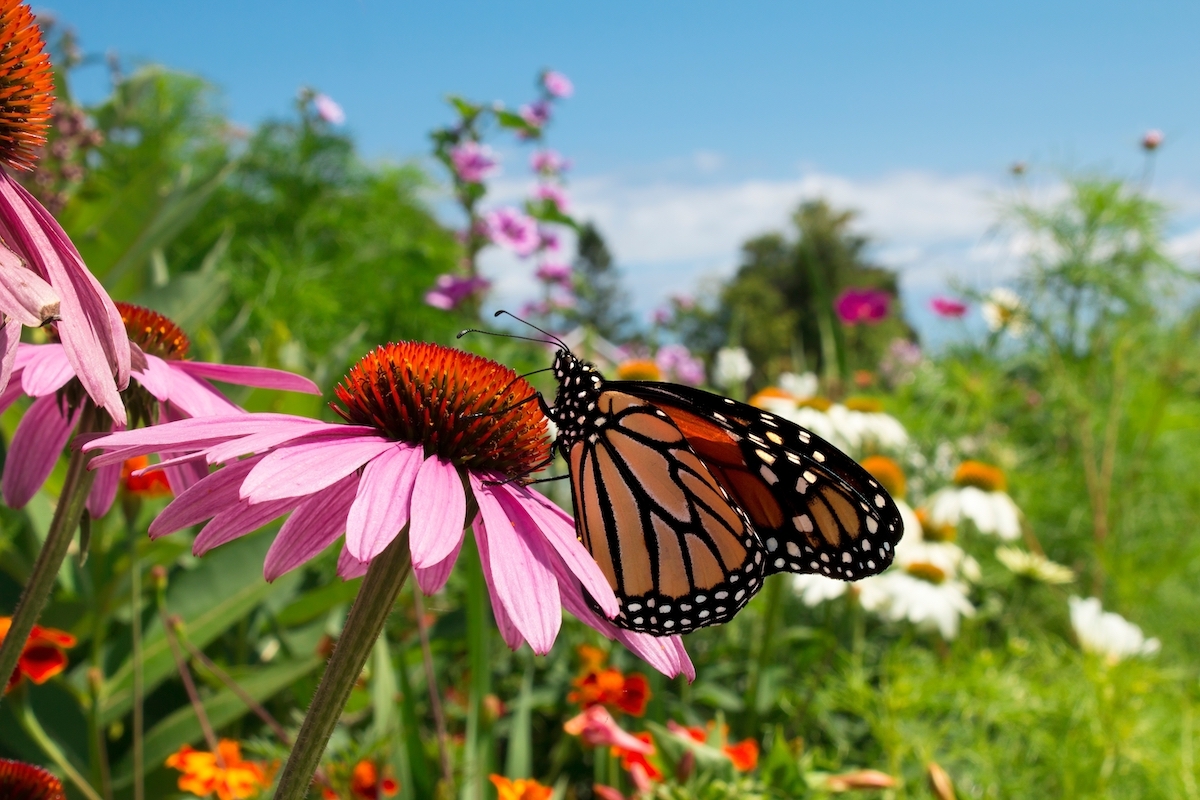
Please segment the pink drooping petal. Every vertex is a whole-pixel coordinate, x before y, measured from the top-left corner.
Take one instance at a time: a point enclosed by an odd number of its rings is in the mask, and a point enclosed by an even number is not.
[[[36,399],[23,416],[15,432],[6,458],[2,483],[4,501],[11,508],[21,508],[36,494],[52,471],[70,436],[79,413],[78,408],[69,420],[61,411],[56,397],[52,395]]]
[[[42,397],[56,392],[68,383],[76,375],[61,344],[47,344],[45,345],[26,345],[23,349],[25,353],[21,384],[25,393],[32,397]]]
[[[176,366],[182,362],[162,362],[166,370],[165,379],[168,397],[159,397],[160,400],[169,400],[182,411],[191,417],[222,416],[244,412],[241,408],[232,402],[204,380],[196,378]],[[148,360],[155,357],[147,356]]]
[[[18,255],[0,244],[0,313],[26,327],[38,327],[58,316],[60,311],[59,297],[48,283],[27,267]]]
[[[208,466],[201,456],[191,460],[160,467],[165,475],[172,494],[177,497],[209,474]],[[178,409],[168,402],[159,404],[159,424],[181,420],[186,418]]]
[[[243,500],[215,516],[201,531],[193,542],[193,555],[201,556],[216,547],[258,529],[276,518],[291,511],[299,505],[303,498],[287,498],[256,504],[250,504]]]
[[[149,525],[150,538],[156,538],[185,528],[214,517],[238,504],[240,500],[240,486],[245,477],[261,458],[253,458],[219,469],[178,494]]]
[[[297,507],[276,536],[264,560],[264,576],[267,581],[272,581],[314,557],[335,541],[345,531],[347,516],[358,490],[359,480],[357,473],[351,473],[327,489],[309,497]]]
[[[448,556],[441,561],[427,568],[414,568],[414,574],[419,587],[424,594],[431,595],[441,590],[444,586],[460,553],[464,538],[460,538],[457,546]]]
[[[225,463],[239,458],[244,455],[262,453],[285,443],[315,442],[321,440],[327,441],[339,438],[353,438],[363,436],[364,429],[358,426],[352,426],[340,423],[321,423],[311,426],[300,436],[292,429],[270,430],[263,433],[245,436],[209,448],[206,452],[206,458],[209,464]]]
[[[484,480],[472,474],[470,478],[473,493],[486,524],[490,570],[497,594],[511,619],[536,654],[542,655],[549,652],[560,628],[562,617],[558,583],[550,562],[555,559],[532,520],[514,503],[512,509],[506,509],[492,492],[494,487],[485,485]]]
[[[444,559],[461,541],[465,524],[466,506],[465,492],[458,471],[453,464],[439,456],[430,456],[420,466],[413,486],[410,519],[410,543],[413,567],[418,568],[431,567]]]
[[[138,356],[134,359],[135,363],[131,370],[132,376],[153,396],[161,402],[165,403],[171,399],[170,384],[170,370],[166,362],[157,356],[141,353],[139,348]]]
[[[321,391],[317,385],[307,378],[282,370],[260,367],[182,361],[177,363],[177,367],[195,377],[252,387],[290,391],[319,395]]]
[[[594,705],[583,710],[580,714],[564,723],[563,728],[566,733],[578,736],[587,744],[594,747],[617,747],[623,750],[650,756],[654,751],[653,745],[635,737],[620,727],[607,709],[602,705]]]
[[[393,442],[374,434],[361,437],[298,444],[274,450],[263,458],[243,483],[241,497],[255,503],[290,497],[306,496],[332,485],[393,446]]]
[[[490,567],[488,533],[483,517],[478,515],[472,525],[483,574],[490,600],[496,625],[508,647],[513,650],[518,649],[524,641],[522,634],[508,614],[497,593]]]
[[[16,359],[20,344],[21,324],[15,318],[9,317],[0,328],[0,393],[7,389],[13,376]]]
[[[366,575],[371,563],[356,560],[344,545],[338,558],[337,573],[344,580],[349,580]]]
[[[120,481],[121,467],[117,465],[111,465],[95,470],[95,477],[86,502],[86,508],[92,518],[98,518],[104,516],[110,509],[116,496]]]
[[[74,246],[53,217],[22,187],[5,173],[0,176],[0,235],[57,293],[61,302],[57,330],[76,375],[95,403],[106,409],[116,422],[125,424],[126,414],[118,390],[129,384],[130,352],[128,338],[119,312],[100,284],[88,271]]]
[[[587,550],[577,538],[575,524],[572,517],[543,496],[525,486],[508,484],[495,488],[502,491],[533,517],[545,539],[554,549],[609,618],[615,617],[619,611],[619,606],[614,592],[600,568]]]
[[[409,520],[409,511],[415,479],[423,461],[423,449],[395,442],[391,447],[369,462],[363,472],[356,499],[350,509],[346,525],[346,547],[356,559],[367,562],[383,552]]]

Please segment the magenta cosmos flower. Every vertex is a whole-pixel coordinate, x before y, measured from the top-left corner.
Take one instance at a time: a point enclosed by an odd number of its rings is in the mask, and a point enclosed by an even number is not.
[[[551,104],[543,100],[539,100],[529,104],[523,105],[519,110],[519,115],[527,124],[533,128],[538,129],[542,128],[551,119]]]
[[[483,219],[488,236],[493,243],[510,250],[522,257],[528,256],[538,248],[542,240],[535,220],[518,209],[505,207],[487,213]]]
[[[426,294],[424,300],[427,305],[444,310],[450,310],[456,307],[470,296],[486,290],[490,287],[490,282],[483,278],[459,276],[448,274],[443,274],[438,277],[434,288]]]
[[[187,361],[188,339],[173,322],[153,311],[125,303],[117,303],[127,335],[135,353],[131,385],[122,393],[135,424],[156,415],[162,421],[217,415],[246,414],[209,384],[210,379],[233,384],[320,394],[318,387],[306,378],[275,369]],[[0,396],[0,414],[23,394],[35,398],[15,430],[0,483],[5,504],[13,508],[22,508],[45,483],[79,420],[82,406],[71,384],[78,379],[61,343],[38,345],[22,344],[17,352],[11,385]],[[93,518],[104,515],[111,506],[120,480],[120,463],[98,470],[86,506]],[[197,471],[193,464],[178,464],[165,469],[173,493],[181,492],[207,474],[206,470]]]
[[[531,169],[540,174],[555,175],[570,169],[571,162],[556,151],[548,149],[534,152],[531,156],[530,161]]]
[[[514,649],[526,642],[539,654],[547,653],[557,636],[563,608],[610,638],[616,638],[663,673],[695,675],[679,637],[659,638],[619,630],[607,620],[619,611],[613,590],[576,535],[572,518],[518,480],[544,465],[550,454],[546,419],[528,399],[535,390],[511,370],[490,360],[430,343],[401,343],[379,347],[354,366],[336,390],[336,409],[346,422],[333,424],[288,415],[257,414],[191,419],[102,437],[84,445],[86,451],[100,450],[92,466],[117,465],[131,456],[160,452],[176,454],[168,463],[224,465],[180,495],[151,524],[150,535],[156,538],[208,520],[192,544],[197,556],[290,513],[265,557],[264,576],[270,581],[304,563],[345,535],[337,571],[346,579],[364,574],[371,560],[384,551],[407,524],[414,573],[420,589],[429,594],[443,587],[463,545],[465,524],[473,530],[497,624],[507,644]],[[603,616],[590,608],[588,597],[603,611]]]
[[[115,419],[124,423],[125,413],[119,393],[129,382],[130,352],[119,313],[101,285],[87,269],[73,244],[51,214],[0,166],[0,313],[5,319],[0,331],[0,392],[8,385],[14,367],[21,326],[36,327],[56,318],[65,356],[86,392]],[[52,69],[40,31],[27,5],[9,3],[0,19],[0,83],[4,88],[0,111],[0,162],[15,170],[32,170],[40,147],[44,145],[54,99]]]
[[[968,309],[967,303],[953,298],[939,296],[931,299],[930,304],[931,309],[938,315],[945,318],[959,318],[963,317]]]
[[[835,303],[835,310],[842,322],[847,325],[872,324],[880,322],[887,316],[891,298],[887,292],[871,289],[847,289],[840,294]]]
[[[564,288],[571,289],[573,281],[573,271],[569,265],[560,263],[547,261],[538,266],[534,276],[540,281],[549,284],[556,284]]]
[[[574,90],[573,83],[563,74],[557,71],[547,70],[542,77],[542,84],[547,93],[554,97],[565,99],[571,97]]]
[[[459,179],[466,183],[480,183],[495,172],[498,162],[494,152],[491,148],[474,141],[465,141],[450,150],[450,158],[455,172]]]

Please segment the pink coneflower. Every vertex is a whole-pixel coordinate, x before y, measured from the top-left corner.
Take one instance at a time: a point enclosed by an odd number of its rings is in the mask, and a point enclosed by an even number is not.
[[[0,313],[5,319],[0,332],[0,392],[10,380],[22,324],[33,328],[56,318],[65,355],[87,393],[118,422],[126,421],[118,390],[129,381],[130,355],[119,314],[98,281],[88,272],[79,254],[59,224],[37,200],[0,168]],[[33,168],[39,146],[44,145],[53,103],[53,75],[40,30],[27,4],[8,1],[0,5],[0,84],[4,93],[0,105],[0,163],[24,172]]]
[[[871,289],[847,289],[840,294],[835,303],[835,310],[842,322],[847,325],[872,324],[880,322],[887,316],[891,298],[887,292]]]
[[[530,164],[531,169],[541,174],[555,175],[570,169],[571,162],[554,150],[538,150],[531,155]]]
[[[931,299],[930,304],[931,309],[938,315],[945,318],[960,318],[964,316],[968,309],[968,305],[963,301],[947,297],[938,296]]]
[[[557,71],[547,70],[542,74],[542,84],[547,93],[554,97],[564,99],[571,97],[574,90],[573,83],[563,74]]]
[[[568,265],[555,262],[543,262],[536,270],[535,277],[544,283],[557,284],[567,288],[571,288],[573,276],[572,268]]]
[[[312,101],[317,114],[319,118],[328,123],[335,125],[342,125],[346,119],[345,113],[341,106],[328,95],[318,93],[313,96]]]
[[[438,277],[434,288],[427,293],[424,299],[426,304],[443,310],[452,310],[469,297],[477,293],[484,291],[490,287],[490,282],[483,278],[459,276],[448,274],[443,274]]]
[[[197,556],[290,512],[267,554],[263,574],[270,581],[311,559],[346,533],[337,571],[344,577],[361,576],[407,525],[412,564],[419,587],[428,594],[442,588],[463,544],[465,523],[472,526],[497,624],[507,644],[514,649],[527,641],[536,653],[547,653],[556,637],[564,608],[603,634],[619,640],[665,674],[694,674],[679,637],[658,639],[619,630],[589,606],[588,597],[610,618],[619,611],[614,593],[577,536],[571,517],[519,481],[546,462],[550,453],[546,419],[528,399],[535,390],[510,369],[486,359],[431,343],[401,343],[378,347],[359,362],[336,389],[336,409],[346,423],[328,424],[290,415],[256,414],[186,420],[107,436],[85,444],[84,450],[104,450],[91,465],[118,464],[132,456],[156,452],[185,453],[180,458],[225,465],[176,498],[149,527],[155,538],[210,519],[192,544]]]
[[[548,184],[544,183],[538,185],[535,190],[535,197],[539,200],[550,204],[560,214],[566,214],[569,208],[569,200],[568,196],[561,186],[554,184]]]
[[[136,353],[130,385],[122,394],[134,424],[149,422],[155,415],[163,421],[218,415],[245,414],[211,385],[209,379],[247,386],[320,394],[318,388],[309,379],[275,369],[185,361],[190,341],[173,322],[151,310],[124,303],[117,303],[129,341]],[[77,378],[62,343],[39,345],[22,344],[18,351],[11,385],[0,396],[0,413],[23,394],[35,398],[15,430],[0,482],[5,503],[12,508],[22,508],[43,485],[56,464],[79,419],[82,406]],[[120,480],[120,463],[99,470],[87,500],[88,511],[94,518],[105,514],[113,502]],[[193,465],[181,464],[165,469],[172,491],[179,493],[198,480],[206,471],[197,472]]]
[[[488,236],[493,243],[510,250],[522,257],[528,256],[538,248],[542,240],[535,220],[518,209],[506,207],[486,213],[483,218]]]
[[[450,158],[456,174],[461,181],[468,183],[480,183],[494,173],[499,161],[491,148],[474,141],[464,141],[450,150]]]

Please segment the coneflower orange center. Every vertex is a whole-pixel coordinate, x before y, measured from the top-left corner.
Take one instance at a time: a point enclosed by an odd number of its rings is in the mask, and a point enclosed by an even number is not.
[[[182,360],[186,358],[190,343],[189,339],[173,321],[158,312],[139,306],[117,301],[115,304],[122,318],[130,341],[138,345],[145,352],[169,360]]]
[[[0,759],[0,796],[9,800],[65,800],[65,795],[61,781],[49,772],[37,766],[9,759]]]
[[[54,97],[53,73],[49,56],[45,53],[42,33],[27,5],[17,0],[0,0],[0,160],[19,170],[32,170],[37,157],[37,150],[46,143],[46,130],[49,124]]]
[[[535,393],[531,385],[511,369],[485,358],[431,343],[405,342],[382,345],[359,360],[335,390],[338,402],[332,408],[350,423],[373,426],[392,439],[422,445],[428,455],[436,454],[468,469],[499,472],[511,478],[527,474],[549,459],[547,421],[536,402],[530,399]]]

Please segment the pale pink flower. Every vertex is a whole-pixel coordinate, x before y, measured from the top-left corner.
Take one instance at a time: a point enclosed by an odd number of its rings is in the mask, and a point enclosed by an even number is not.
[[[538,150],[531,155],[530,164],[531,169],[540,174],[555,175],[562,173],[570,168],[571,163],[555,150]]]
[[[563,74],[556,71],[548,70],[543,73],[542,79],[542,83],[547,93],[554,97],[564,99],[571,97],[574,90],[573,83]]]
[[[610,638],[616,638],[664,674],[695,674],[679,638],[656,638],[617,629],[608,619],[618,614],[617,601],[603,574],[578,539],[570,516],[517,480],[542,465],[549,452],[545,417],[525,400],[534,390],[510,369],[478,356],[427,343],[397,343],[375,349],[352,368],[336,392],[345,423],[331,424],[283,414],[255,414],[193,419],[100,437],[83,445],[86,451],[101,451],[91,462],[96,468],[119,463],[135,455],[164,452],[176,455],[172,462],[224,465],[179,496],[152,523],[149,534],[156,538],[210,519],[192,543],[197,556],[290,512],[264,559],[264,576],[270,581],[311,559],[346,534],[337,570],[345,579],[361,575],[407,525],[415,579],[423,592],[434,593],[444,585],[462,547],[465,523],[472,527],[497,625],[507,644],[514,649],[526,641],[537,654],[547,653],[558,634],[563,608]],[[467,508],[479,508],[468,520]]]
[[[518,209],[506,207],[486,213],[483,218],[488,236],[493,243],[511,251],[522,257],[528,256],[538,248],[542,240],[535,220]]]
[[[652,319],[653,323],[658,326],[664,326],[670,323],[673,318],[673,314],[670,309],[659,307],[653,312]]]
[[[969,308],[965,302],[952,298],[939,296],[931,299],[930,306],[935,313],[942,317],[955,319],[963,317]]]
[[[703,384],[705,380],[705,370],[703,362],[692,355],[686,346],[679,344],[669,344],[661,347],[655,357],[656,364],[662,373],[681,383],[696,386]]]
[[[1144,150],[1151,152],[1155,151],[1163,144],[1165,137],[1162,131],[1157,129],[1151,129],[1144,134],[1141,144]]]
[[[627,751],[644,755],[651,755],[654,751],[653,745],[638,738],[622,729],[603,705],[593,705],[563,724],[564,731],[571,735],[579,736],[585,744],[595,747],[617,747]]]
[[[835,309],[842,322],[847,325],[875,324],[881,321],[887,316],[891,298],[887,292],[873,289],[847,289],[840,294],[835,303]]]
[[[533,128],[538,129],[542,128],[550,120],[551,114],[551,106],[547,101],[539,100],[532,103],[521,106],[519,110],[519,115],[527,124]]]
[[[318,116],[326,122],[335,125],[341,125],[345,122],[346,118],[344,111],[340,105],[330,97],[322,93],[318,93],[313,96],[312,101]]]
[[[539,265],[535,273],[537,279],[545,283],[556,284],[568,288],[572,287],[573,272],[571,266],[561,263],[548,261]]]
[[[569,199],[564,189],[560,185],[543,183],[538,185],[535,190],[535,196],[538,200],[550,203],[559,214],[567,214],[569,207]]]
[[[551,230],[540,229],[539,232],[539,249],[549,252],[558,252],[561,248],[561,242],[559,236]]]
[[[467,298],[477,293],[487,290],[490,286],[490,282],[483,278],[459,276],[448,274],[443,274],[438,277],[434,288],[427,292],[424,299],[427,305],[444,310],[450,310],[456,307]]]
[[[468,183],[480,183],[494,173],[498,164],[498,160],[492,148],[474,141],[464,141],[450,150],[450,158],[456,174],[461,181]]]
[[[280,370],[183,360],[188,350],[188,339],[170,320],[147,309],[122,303],[117,306],[127,323],[134,354],[131,386],[140,386],[155,402],[157,409],[142,407],[136,393],[129,398],[135,422],[156,412],[161,421],[245,413],[216,390],[210,380],[246,386],[320,394],[319,389],[309,379]],[[37,493],[53,470],[78,421],[81,409],[60,398],[60,393],[77,376],[61,343],[38,345],[22,344],[17,352],[11,385],[0,396],[0,414],[23,394],[35,399],[19,422],[10,445],[0,485],[6,505],[20,509]],[[92,517],[102,517],[111,506],[119,483],[121,463],[99,469],[86,503]],[[180,493],[207,473],[188,463],[166,467],[165,471],[173,492]]]

